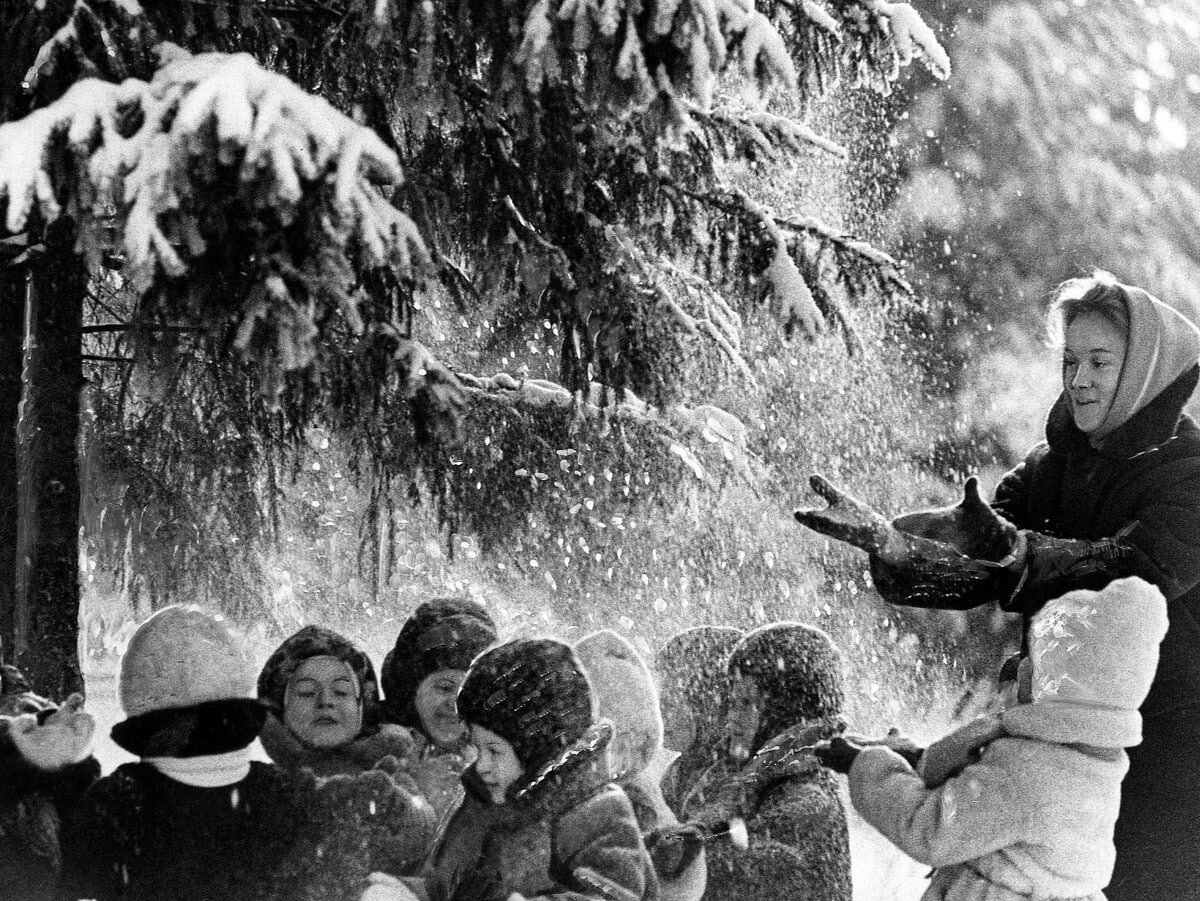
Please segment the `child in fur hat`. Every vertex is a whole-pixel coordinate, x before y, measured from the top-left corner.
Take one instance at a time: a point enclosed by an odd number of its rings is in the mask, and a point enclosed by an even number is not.
[[[427,878],[404,887],[398,884],[376,885],[368,898],[444,901],[505,901],[514,893],[527,899],[638,901],[657,898],[657,883],[632,807],[623,790],[609,782],[605,751],[613,732],[608,723],[597,724],[592,689],[575,652],[567,645],[551,639],[516,639],[487,651],[473,663],[458,695],[458,710],[468,726],[478,757],[464,775],[467,795],[428,866]]]
[[[633,645],[615,632],[605,630],[586,635],[574,647],[594,688],[600,716],[613,722],[615,732],[609,751],[611,778],[629,797],[655,867],[663,901],[698,901],[704,892],[706,867],[702,836],[697,830],[682,826],[665,801],[656,774],[663,770],[663,723],[653,676]]]
[[[659,652],[656,659],[660,703],[664,724],[664,746],[680,755],[668,766],[661,780],[663,795],[670,808],[678,813],[684,795],[692,788],[699,776],[723,755],[725,743],[725,712],[729,683],[727,665],[731,651],[744,634],[741,630],[729,627],[701,626],[682,631],[671,637]]]
[[[334,777],[319,783],[311,773],[292,774],[272,765],[251,760],[248,748],[261,729],[267,710],[253,695],[254,679],[244,652],[222,620],[193,607],[171,606],[158,611],[134,632],[121,662],[118,697],[128,718],[112,729],[114,741],[141,760],[122,766],[90,787],[75,813],[64,841],[63,899],[146,901],[256,901],[355,898],[367,883],[367,874],[397,857],[396,837],[378,825],[396,819],[396,786],[386,773],[370,772],[356,778]],[[410,857],[419,859],[431,838],[432,816],[427,812],[423,830],[413,829]]]
[[[466,597],[435,598],[421,604],[404,624],[382,667],[383,717],[410,730],[414,741],[413,774],[422,793],[436,811],[439,826],[444,826],[463,799],[461,775],[472,761],[466,727],[458,715],[454,701],[471,661],[497,640],[496,625],[482,606]]]
[[[1168,621],[1162,592],[1137,577],[1116,580],[1100,591],[1076,590],[1046,604],[1031,620],[1031,697],[999,714],[1001,732],[984,748],[980,758],[932,789],[904,758],[883,747],[863,748],[837,737],[816,750],[825,764],[849,775],[852,801],[864,818],[910,856],[937,868],[922,901],[963,898],[1011,901],[1022,899],[1102,899],[1115,861],[1114,829],[1120,805],[1121,783],[1130,763],[1124,749],[1141,741],[1140,707],[1150,688]]]
[[[815,742],[839,732],[843,694],[840,654],[823,631],[800,623],[776,623],[748,633],[735,645],[729,664],[732,685],[726,731],[727,741],[722,758],[708,768],[683,799],[681,819],[702,825],[709,834],[728,832],[735,838],[744,823],[744,851],[735,840],[708,843],[708,901],[774,901],[784,893],[792,897],[847,901],[851,898],[849,843],[845,813],[835,780],[808,751]]]
[[[61,861],[60,835],[62,823],[100,772],[99,764],[90,752],[95,720],[82,709],[83,697],[73,693],[61,707],[34,693],[18,669],[5,664],[0,670],[0,884],[7,896],[28,901],[50,901],[56,897]]]
[[[373,768],[384,757],[391,756],[403,767],[413,753],[413,740],[405,728],[380,721],[380,692],[374,668],[367,654],[347,638],[322,626],[307,625],[286,639],[267,660],[258,678],[257,695],[270,709],[259,739],[270,758],[285,769],[309,768],[318,776],[359,773]]]

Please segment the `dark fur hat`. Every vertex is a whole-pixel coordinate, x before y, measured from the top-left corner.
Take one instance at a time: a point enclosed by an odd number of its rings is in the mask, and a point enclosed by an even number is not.
[[[285,640],[266,661],[257,681],[257,696],[268,703],[277,715],[282,715],[287,686],[295,671],[308,659],[320,656],[333,657],[346,663],[352,670],[359,685],[362,702],[364,728],[378,724],[380,700],[379,684],[373,664],[366,653],[347,638],[322,626],[310,625],[302,628]]]
[[[468,598],[433,598],[422,603],[403,625],[392,650],[386,655],[381,671],[385,716],[389,720],[411,728],[422,728],[415,706],[416,692],[422,681],[433,673],[443,669],[466,670],[477,656],[497,640],[497,627],[483,606]]]
[[[729,665],[730,675],[752,679],[764,696],[759,731],[755,741],[758,748],[768,739],[801,722],[830,721],[840,716],[844,700],[840,652],[828,635],[820,629],[796,622],[783,622],[768,625],[747,634],[734,648]]]
[[[578,657],[570,645],[551,639],[521,639],[507,642],[484,653],[472,665],[457,697],[458,714],[468,723],[488,729],[510,743],[528,775],[584,736],[596,721],[595,704],[591,686]]]

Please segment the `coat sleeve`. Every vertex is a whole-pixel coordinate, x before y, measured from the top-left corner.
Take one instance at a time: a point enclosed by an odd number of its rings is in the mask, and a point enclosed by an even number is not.
[[[114,777],[97,783],[81,800],[64,828],[62,841],[63,859],[59,896],[64,901],[78,901],[83,898],[98,901],[116,901],[120,891],[119,874],[121,867],[121,857],[116,838],[119,833],[117,824],[106,812],[112,802],[108,790]]]
[[[1137,524],[1128,537],[1137,552],[1133,572],[1160,588],[1169,602],[1187,593],[1200,584],[1200,468],[1194,460],[1182,460],[1163,467],[1156,475],[1156,483],[1163,489],[1148,494],[1143,505],[1137,512]]]
[[[578,809],[564,816],[554,831],[550,875],[562,888],[536,897],[557,901],[583,901],[588,898],[606,901],[638,901],[656,895],[656,881],[632,807],[626,795],[614,786],[609,788]]]
[[[1027,478],[1027,465],[1024,460],[1011,470],[1002,478],[995,491],[991,505],[996,512],[1003,516],[1019,528],[1027,527],[1027,508],[1028,487]]]
[[[883,747],[869,747],[859,754],[849,774],[851,799],[857,811],[873,826],[901,850],[923,864],[939,867],[971,860],[1014,844],[1027,835],[1026,811],[1010,773],[986,760],[973,764],[935,789],[926,788],[922,778],[898,755]]]

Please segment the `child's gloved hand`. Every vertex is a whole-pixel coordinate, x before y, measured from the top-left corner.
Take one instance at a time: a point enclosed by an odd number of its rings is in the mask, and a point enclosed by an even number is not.
[[[40,770],[53,772],[84,760],[90,753],[95,727],[94,717],[82,709],[84,702],[82,695],[76,693],[71,695],[60,708],[40,723],[34,714],[23,714],[12,720],[9,731],[12,741],[25,760]]]
[[[662,878],[675,879],[695,860],[704,846],[705,836],[701,828],[691,825],[680,825],[657,829],[646,836],[645,843],[657,874]]]
[[[870,738],[862,736],[849,734],[845,736],[849,741],[862,747],[877,746],[887,747],[902,757],[915,769],[925,751],[917,742],[897,728],[893,726],[883,738]]]
[[[386,873],[375,872],[370,874],[368,878],[369,884],[360,897],[359,901],[419,901],[416,895],[398,879]]]
[[[856,759],[863,747],[840,736],[836,736],[831,739],[816,744],[813,749],[814,754],[824,767],[842,774],[848,774]]]

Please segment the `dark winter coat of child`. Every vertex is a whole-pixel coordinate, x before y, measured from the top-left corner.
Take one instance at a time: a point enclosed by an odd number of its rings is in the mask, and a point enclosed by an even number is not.
[[[250,758],[249,747],[263,725],[267,708],[253,696],[254,677],[242,648],[221,619],[193,607],[169,606],[137,628],[120,663],[119,698],[127,717],[113,729],[113,740],[140,759],[95,782],[81,801],[64,838],[63,898],[105,901],[315,901],[319,899],[358,899],[370,873],[396,860],[419,859],[432,840],[432,813],[427,806],[410,808],[414,827],[400,839],[378,824],[395,822],[396,784],[387,773],[372,771],[353,778],[334,776],[320,782],[309,772],[292,773]]]
[[[612,735],[612,725],[597,722],[592,690],[578,658],[570,646],[550,639],[516,639],[489,650],[472,664],[458,696],[458,710],[468,725],[479,756],[463,776],[467,794],[429,865],[427,878],[412,885],[416,897],[438,901],[505,901],[514,892],[527,899],[650,901],[657,898],[657,882],[630,801],[619,787],[609,781],[606,750]],[[380,898],[412,898],[394,886],[395,894],[372,896]]]
[[[1115,581],[1100,591],[1077,590],[1049,603],[1031,619],[1032,699],[999,713],[1000,731],[977,759],[934,788],[899,755],[884,747],[858,748],[836,739],[817,753],[849,774],[852,801],[864,818],[910,856],[937,868],[923,901],[1000,901],[1070,899],[1102,901],[1116,857],[1113,836],[1128,759],[1123,749],[1140,741],[1142,724],[1138,709],[1151,686],[1160,642],[1167,630],[1167,607],[1160,591],[1135,576]]]
[[[100,766],[90,752],[94,726],[93,718],[82,710],[82,697],[74,694],[60,707],[35,693],[15,666],[0,666],[0,886],[5,896],[26,901],[51,901],[56,898],[62,858],[60,839],[64,820],[70,815],[88,787],[99,777]]]
[[[386,655],[381,672],[384,718],[409,730],[414,743],[411,771],[424,797],[435,808],[440,832],[463,799],[461,775],[472,761],[467,731],[456,710],[455,699],[471,661],[497,640],[497,627],[482,605],[466,597],[434,598],[421,604],[402,626],[392,650]]]
[[[654,677],[634,645],[616,633],[605,629],[582,638],[574,646],[596,695],[599,716],[613,723],[614,735],[609,751],[611,779],[624,790],[631,803],[656,869],[662,901],[699,901],[704,892],[707,866],[702,837],[696,830],[681,829],[677,817],[665,801],[659,782],[664,769],[663,724]]]
[[[840,655],[835,645],[822,630],[796,623],[778,623],[750,632],[734,647],[728,669],[733,678],[727,728],[728,743],[723,757],[707,769],[682,802],[681,820],[703,824],[712,833],[730,832],[732,839],[744,824],[748,848],[734,839],[708,842],[708,885],[705,901],[777,901],[780,897],[851,901],[849,841],[846,817],[835,779],[806,749],[839,730],[843,695]]]
[[[664,728],[664,746],[680,754],[668,767],[661,780],[663,795],[671,809],[678,813],[683,798],[703,772],[724,755],[727,744],[725,716],[729,683],[728,661],[734,647],[744,634],[741,630],[727,627],[700,626],[673,635],[660,650],[655,663]]]

